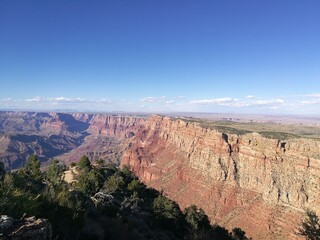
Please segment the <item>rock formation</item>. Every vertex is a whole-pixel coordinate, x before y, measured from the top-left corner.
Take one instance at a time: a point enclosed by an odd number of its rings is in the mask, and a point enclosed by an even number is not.
[[[121,116],[100,114],[89,114],[75,113],[71,114],[63,113],[12,112],[11,112],[0,112],[0,161],[5,164],[6,169],[15,169],[23,166],[26,160],[31,154],[35,153],[41,161],[56,157],[68,163],[78,161],[79,157],[84,154],[88,156],[92,161],[99,158],[107,159],[111,162],[119,163],[122,153],[128,144],[128,141],[122,141],[134,136],[134,131],[139,128],[144,119],[140,117]]]
[[[99,157],[130,166],[143,182],[152,187],[161,190],[171,198],[177,201],[182,208],[194,204],[204,209],[212,221],[230,229],[236,227],[243,228],[252,239],[298,239],[297,228],[306,208],[314,209],[320,216],[320,141],[315,139],[297,138],[282,140],[266,138],[256,133],[230,134],[220,130],[206,128],[193,121],[186,121],[176,118],[154,116],[147,118],[136,116],[122,116],[95,114],[19,113],[17,117],[8,112],[9,117],[0,117],[0,132],[0,143],[6,151],[0,157],[9,163],[21,149],[26,149],[30,152],[42,149],[41,152],[48,155],[48,145],[52,146],[52,142],[37,140],[28,145],[25,137],[14,142],[12,133],[20,129],[27,135],[31,133],[42,137],[53,138],[58,149],[55,156],[67,162],[75,161],[83,154],[87,154],[92,160]],[[64,141],[69,143],[69,148],[63,148]],[[31,125],[26,128],[21,119]],[[61,136],[66,136],[69,138],[62,141]]]
[[[123,156],[122,165],[129,164],[137,175],[148,185],[164,191],[171,198],[177,201],[182,208],[194,204],[203,208],[213,221],[230,228],[236,226],[244,229],[253,239],[298,239],[296,232],[304,208],[312,208],[320,215],[320,201],[319,197],[320,179],[320,145],[319,141],[308,139],[293,139],[286,141],[265,138],[256,133],[246,134],[241,136],[222,133],[215,130],[205,129],[194,123],[171,119],[164,117],[154,116],[145,122],[145,129],[136,134],[134,143]]]
[[[31,217],[20,220],[14,219],[3,214],[0,218],[0,239],[21,240],[52,240],[52,228],[50,223],[45,219],[36,219],[35,217]]]

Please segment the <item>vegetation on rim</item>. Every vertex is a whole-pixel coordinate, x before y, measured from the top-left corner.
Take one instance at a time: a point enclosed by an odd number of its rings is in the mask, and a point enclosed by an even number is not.
[[[25,167],[16,172],[6,172],[0,165],[0,215],[7,215],[17,218],[24,216],[34,216],[48,219],[52,225],[54,239],[159,239],[248,239],[241,229],[236,228],[231,232],[217,225],[212,226],[203,210],[193,205],[189,207],[182,212],[176,203],[154,189],[148,188],[126,167],[120,169],[112,165],[104,165],[103,160],[98,160],[96,164],[92,165],[86,156],[82,156],[78,164],[72,168],[76,173],[76,181],[68,184],[62,179],[67,166],[54,159],[44,172],[40,172],[40,163],[36,156],[32,155],[28,160]]]

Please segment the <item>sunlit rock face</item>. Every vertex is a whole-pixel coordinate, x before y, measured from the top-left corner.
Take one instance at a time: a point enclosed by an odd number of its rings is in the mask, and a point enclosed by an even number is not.
[[[136,174],[148,185],[164,191],[169,197],[175,199],[182,208],[194,203],[206,210],[212,221],[230,228],[237,226],[243,228],[253,239],[299,239],[296,233],[303,209],[308,208],[314,209],[320,215],[320,203],[319,199],[320,187],[320,145],[319,141],[308,139],[294,139],[283,141],[265,138],[256,133],[247,134],[240,136],[202,128],[195,124],[163,117],[153,116],[143,123],[145,129],[136,132],[130,148],[123,154],[122,165],[129,164]]]
[[[123,165],[129,165],[139,178],[149,186],[154,187],[178,202],[181,208],[194,204],[204,209],[212,221],[231,229],[237,227],[243,228],[252,239],[298,239],[297,228],[305,209],[310,208],[320,214],[320,144],[317,140],[301,138],[282,141],[263,137],[256,133],[237,135],[201,127],[196,123],[179,119],[158,116],[144,117],[104,114],[88,114],[76,113],[70,114],[48,113],[0,113],[0,159],[8,167],[20,167],[28,155],[35,152],[41,158],[55,157],[67,163],[78,161],[81,155],[85,154],[93,161],[98,158]]]

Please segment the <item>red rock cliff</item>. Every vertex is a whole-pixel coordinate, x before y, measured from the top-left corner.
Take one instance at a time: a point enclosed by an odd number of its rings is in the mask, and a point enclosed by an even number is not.
[[[129,164],[137,175],[148,185],[163,191],[171,198],[177,201],[182,208],[195,204],[203,208],[213,221],[230,228],[235,227],[242,227],[253,239],[300,239],[295,233],[305,208],[312,208],[320,215],[320,201],[319,197],[320,189],[320,145],[319,141],[307,139],[295,139],[284,141],[265,138],[255,133],[240,136],[227,134],[212,130],[202,128],[194,123],[171,119],[166,117],[154,116],[139,124],[143,125],[135,134],[130,147],[123,156],[122,165]]]
[[[89,132],[95,135],[101,134],[104,135],[109,135],[121,137],[129,137],[133,136],[135,131],[139,130],[139,129],[143,124],[145,120],[142,118],[128,116],[114,115],[109,115],[97,114],[90,118],[87,118],[89,123],[90,123]]]

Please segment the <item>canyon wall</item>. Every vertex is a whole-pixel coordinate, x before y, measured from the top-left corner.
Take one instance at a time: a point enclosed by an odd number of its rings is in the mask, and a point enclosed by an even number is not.
[[[51,112],[47,113],[31,112],[0,112],[0,161],[4,162],[6,169],[15,169],[23,166],[26,160],[34,152],[43,163],[52,158],[57,158],[68,163],[78,161],[81,155],[86,154],[93,161],[98,158],[109,159],[110,162],[119,163],[122,153],[127,147],[129,139],[135,135],[135,131],[139,129],[144,120],[142,117],[122,116],[115,115],[97,114],[71,113],[59,113]]]
[[[70,114],[54,113],[10,113],[0,113],[0,160],[12,168],[22,166],[28,155],[35,153],[44,158],[56,157],[68,163],[79,160],[79,156],[86,153],[92,161],[100,157],[107,161],[129,165],[142,181],[151,187],[161,190],[169,197],[177,201],[182,209],[194,204],[204,209],[212,221],[228,228],[241,227],[254,239],[298,239],[297,229],[306,208],[314,209],[320,216],[320,141],[311,139],[301,138],[280,141],[276,139],[265,138],[255,132],[242,135],[230,134],[212,129],[204,128],[195,122],[158,116],[152,117],[77,113]]]
[[[131,146],[125,153],[122,160],[122,165],[129,164],[137,175],[148,185],[164,191],[169,197],[177,201],[182,208],[195,204],[203,208],[213,221],[230,228],[235,226],[243,228],[253,239],[300,239],[296,233],[299,222],[306,208],[314,209],[320,215],[320,201],[319,197],[320,189],[320,145],[319,141],[308,139],[294,139],[283,141],[265,138],[256,133],[246,134],[241,136],[223,133],[213,130],[202,128],[195,123],[172,119],[164,117],[154,116],[145,121],[143,131],[137,132]]]
[[[93,162],[98,159],[104,159],[106,163],[113,163],[119,165],[123,153],[129,146],[131,139],[140,128],[144,126],[145,119],[142,117],[119,115],[93,114],[73,113],[72,117],[77,121],[83,122],[88,124],[88,128],[84,131],[85,137],[80,145],[70,151],[66,152],[56,157],[68,164],[69,163],[79,161],[79,156],[86,155]]]

